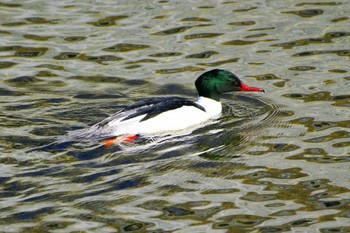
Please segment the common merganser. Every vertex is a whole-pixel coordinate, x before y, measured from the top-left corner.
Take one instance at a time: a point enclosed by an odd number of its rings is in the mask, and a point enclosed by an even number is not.
[[[107,146],[117,142],[128,142],[133,140],[142,135],[160,135],[167,132],[182,130],[204,123],[210,119],[214,119],[220,116],[222,109],[222,105],[220,101],[220,94],[233,91],[247,91],[264,92],[263,89],[249,86],[244,83],[234,74],[227,70],[215,69],[206,72],[199,76],[195,82],[195,85],[198,92],[198,99],[194,101],[181,97],[159,97],[147,99],[128,106],[89,128],[75,131],[70,134],[71,138],[82,140],[94,139],[95,140],[103,140],[103,144]]]

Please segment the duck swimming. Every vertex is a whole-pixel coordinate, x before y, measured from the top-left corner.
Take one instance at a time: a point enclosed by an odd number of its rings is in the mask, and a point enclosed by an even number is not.
[[[222,105],[220,101],[220,94],[235,91],[243,91],[264,92],[263,89],[249,86],[242,82],[236,75],[229,71],[220,69],[215,69],[206,72],[199,76],[195,82],[195,85],[198,92],[198,97],[196,101],[181,97],[159,97],[147,99],[128,106],[89,128],[75,131],[69,134],[71,138],[78,140],[103,140],[103,145],[108,146],[116,142],[129,142],[137,138],[141,135],[160,135],[174,131],[182,130],[199,125],[211,119],[214,119],[220,116],[222,109]]]

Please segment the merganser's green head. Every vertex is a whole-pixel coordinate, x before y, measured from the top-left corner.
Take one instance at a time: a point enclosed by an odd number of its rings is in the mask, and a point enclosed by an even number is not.
[[[214,69],[206,72],[197,78],[195,85],[197,89],[199,96],[201,96],[213,99],[219,101],[220,94],[233,91],[247,91],[264,92],[264,90],[260,88],[255,87],[251,87],[242,82],[237,76],[229,71],[225,70],[218,69]]]

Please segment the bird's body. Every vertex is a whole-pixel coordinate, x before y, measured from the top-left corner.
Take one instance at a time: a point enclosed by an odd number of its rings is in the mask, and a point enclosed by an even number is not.
[[[225,70],[212,70],[201,75],[196,81],[196,85],[199,95],[196,101],[181,97],[159,97],[147,99],[128,106],[100,122],[86,129],[76,131],[71,134],[73,138],[81,140],[89,139],[100,140],[126,135],[159,135],[173,131],[178,131],[197,126],[211,119],[219,117],[221,113],[222,107],[221,103],[219,99],[219,94],[230,91],[264,91],[259,88],[250,87],[243,83],[233,74]]]

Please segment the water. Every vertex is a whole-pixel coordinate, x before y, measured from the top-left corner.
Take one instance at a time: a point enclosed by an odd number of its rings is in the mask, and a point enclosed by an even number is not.
[[[349,26],[350,2],[346,0],[333,1],[280,1],[274,0],[220,1],[1,1],[0,6],[0,69],[1,73],[0,90],[0,186],[1,232],[282,232],[350,232],[349,189],[349,126],[349,80],[350,36]],[[139,140],[131,144],[114,146],[106,148],[95,142],[88,143],[72,142],[65,137],[67,132],[93,124],[140,98],[165,95],[195,96],[193,82],[202,72],[214,68],[223,68],[233,71],[249,84],[263,88],[268,92],[264,95],[254,94],[225,95],[223,117],[188,135]]]

